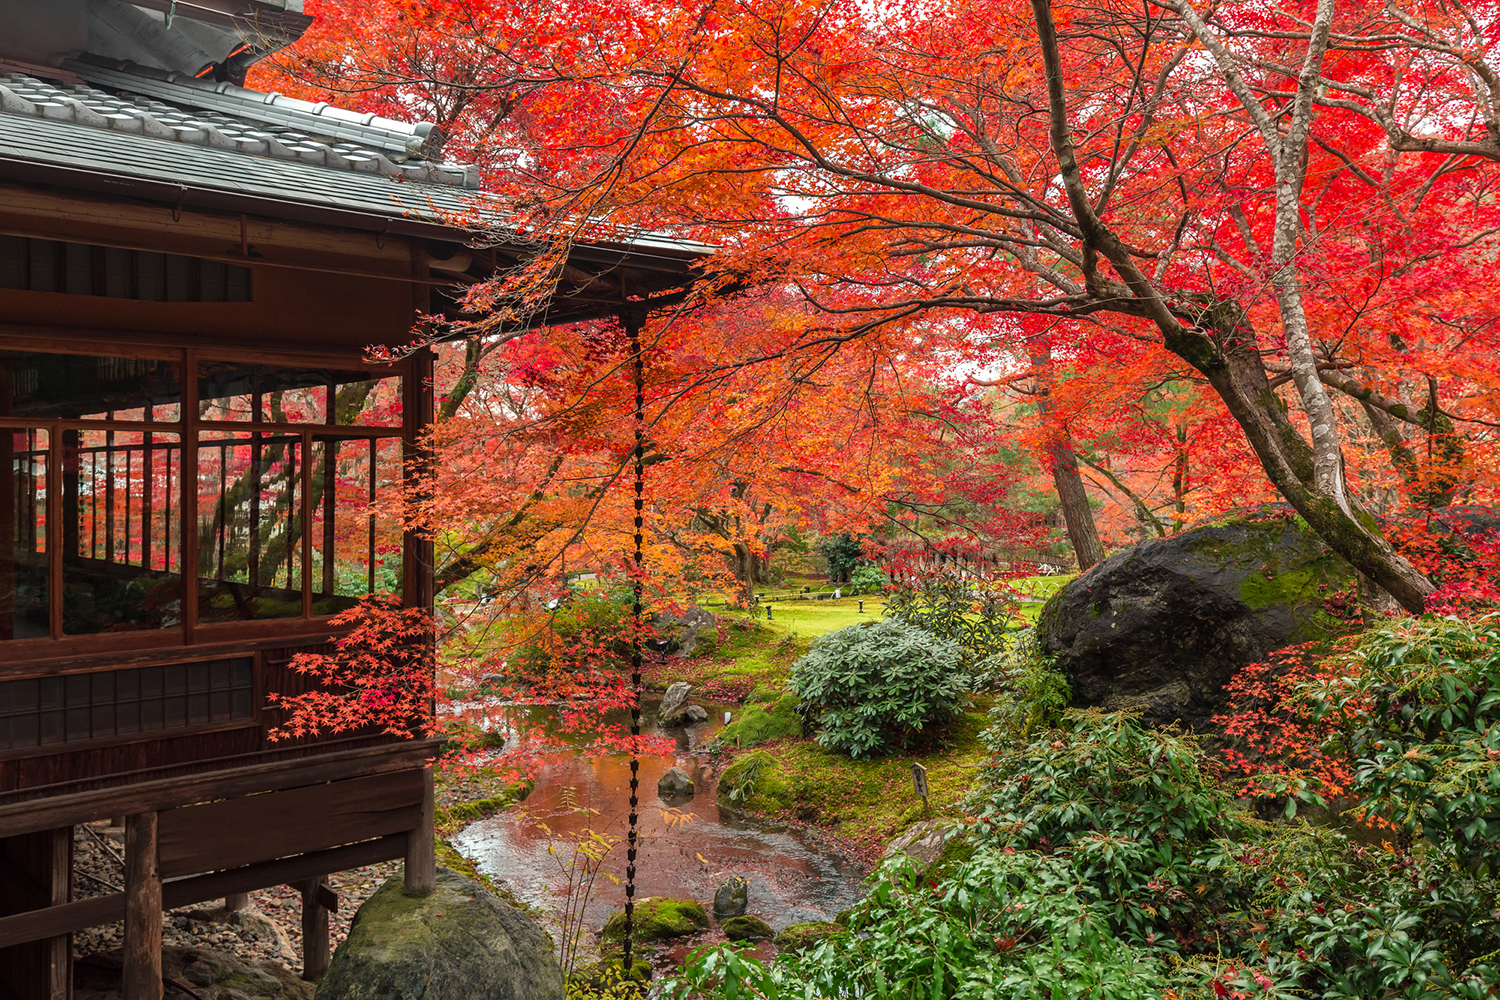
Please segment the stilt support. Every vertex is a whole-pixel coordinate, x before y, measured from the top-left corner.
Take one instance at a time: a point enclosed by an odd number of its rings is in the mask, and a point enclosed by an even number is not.
[[[423,771],[423,799],[420,825],[408,833],[408,839],[404,878],[404,892],[411,896],[426,896],[435,889],[434,779],[432,766],[428,765]]]
[[[123,1000],[163,1000],[161,955],[162,941],[162,885],[158,857],[158,813],[147,812],[127,816],[125,828],[125,920],[123,966]]]

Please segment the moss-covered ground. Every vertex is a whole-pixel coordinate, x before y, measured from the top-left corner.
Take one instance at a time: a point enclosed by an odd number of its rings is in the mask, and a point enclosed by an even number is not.
[[[923,803],[913,792],[912,765],[919,762],[926,768],[929,793],[927,808],[934,815],[960,815],[959,804],[973,785],[987,753],[977,737],[987,724],[987,701],[981,698],[974,707],[952,723],[932,747],[920,751],[896,753],[869,761],[858,761],[819,746],[814,739],[776,741],[737,754],[720,779],[721,803],[768,816],[795,821],[826,829],[865,852],[877,852],[885,843],[926,814]],[[749,777],[751,786],[739,801],[730,800],[730,792],[742,786]]]

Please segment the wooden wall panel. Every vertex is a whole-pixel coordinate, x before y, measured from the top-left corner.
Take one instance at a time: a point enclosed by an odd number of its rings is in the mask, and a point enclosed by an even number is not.
[[[168,810],[160,813],[159,856],[162,877],[167,878],[251,864],[415,829],[422,817],[423,770],[414,769]]]

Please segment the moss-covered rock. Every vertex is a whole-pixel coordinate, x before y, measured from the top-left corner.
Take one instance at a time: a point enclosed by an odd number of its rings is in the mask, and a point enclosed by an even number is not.
[[[752,915],[742,915],[724,919],[720,924],[720,929],[730,941],[769,940],[774,937],[774,931],[766,922]]]
[[[749,747],[774,739],[790,737],[800,737],[802,733],[802,721],[796,710],[798,703],[796,696],[783,691],[773,703],[748,703],[738,717],[720,731],[719,738],[728,744],[743,747]]]
[[[651,982],[653,975],[652,966],[647,962],[638,958],[632,960],[632,967],[628,974],[624,971],[622,958],[617,956],[605,958],[575,970],[568,982],[568,1000],[617,1000],[644,995],[644,989],[630,987]]]
[[[774,938],[774,943],[778,951],[795,953],[811,948],[820,942],[845,932],[845,928],[838,923],[814,921],[797,923],[790,925]]]
[[[717,792],[719,804],[726,807],[745,809],[763,813],[772,813],[792,808],[795,798],[793,787],[783,774],[777,759],[765,750],[739,755],[720,777]]]
[[[339,947],[315,994],[318,1000],[556,1000],[564,994],[564,975],[553,954],[551,940],[535,923],[473,881],[445,868],[439,868],[434,892],[421,898],[405,895],[400,877],[389,879],[356,912],[348,937]]]
[[[710,921],[705,908],[697,901],[664,897],[646,897],[636,902],[633,917],[633,939],[639,941],[663,940],[688,935],[710,927]],[[623,942],[625,930],[625,915],[623,909],[613,914],[604,925],[602,933],[605,942],[618,943]]]
[[[1151,723],[1181,722],[1200,729],[1223,707],[1223,687],[1241,668],[1288,644],[1332,638],[1345,629],[1342,623],[1324,611],[1323,601],[1333,592],[1356,583],[1354,568],[1334,553],[1287,506],[1267,505],[1236,513],[1172,537],[1150,541],[1116,553],[1063,588],[1043,607],[1036,630],[1041,653],[1053,657],[1072,685],[1074,705],[1138,711]]]

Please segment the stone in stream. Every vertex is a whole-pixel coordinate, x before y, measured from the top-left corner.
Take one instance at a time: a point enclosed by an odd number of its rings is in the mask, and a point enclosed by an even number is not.
[[[647,897],[635,902],[632,935],[634,941],[656,941],[689,935],[708,928],[710,920],[702,905],[695,901],[665,897]],[[623,909],[611,916],[602,929],[602,937],[607,942],[618,944],[624,940],[625,916]]]
[[[757,917],[749,915],[728,917],[720,922],[720,929],[730,941],[769,940],[774,937],[774,931],[766,922]]]
[[[552,952],[551,939],[535,923],[472,880],[440,866],[434,892],[420,899],[403,894],[401,877],[390,879],[358,909],[346,940],[338,947],[329,969],[317,987],[316,1000],[403,1000],[557,1000],[565,994],[564,974]]]
[[[714,912],[716,917],[731,917],[745,914],[748,908],[748,882],[743,876],[733,876],[718,887],[714,899]]]
[[[673,683],[667,688],[658,711],[658,724],[665,726],[677,725],[683,721],[687,710],[687,699],[692,687],[686,682],[679,681]]]
[[[693,796],[694,792],[694,782],[691,776],[681,767],[674,766],[664,773],[658,782],[658,794],[665,799]]]
[[[1069,678],[1075,706],[1140,712],[1148,724],[1182,723],[1199,730],[1225,707],[1224,687],[1240,669],[1289,644],[1341,635],[1346,626],[1324,610],[1324,599],[1357,580],[1354,570],[1284,505],[1266,505],[1232,514],[1175,536],[1148,541],[1112,555],[1064,587],[1042,609],[1036,630],[1038,650]]]
[[[693,704],[689,704],[684,711],[684,719],[690,724],[694,724],[704,722],[708,720],[709,714],[706,709],[699,705]]]

